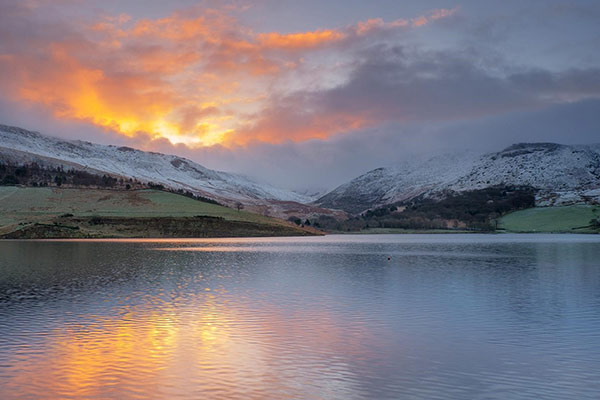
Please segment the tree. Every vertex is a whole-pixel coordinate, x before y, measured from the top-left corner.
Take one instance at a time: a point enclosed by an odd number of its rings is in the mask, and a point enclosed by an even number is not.
[[[244,206],[241,202],[237,202],[235,205],[235,206],[238,211],[239,212],[242,208],[243,210]]]
[[[301,221],[302,222],[300,218],[296,216],[291,216],[288,218],[288,222],[289,221],[296,224],[297,225],[301,225]]]
[[[4,177],[1,184],[4,185],[15,185],[19,184],[19,180],[13,175],[8,175]]]

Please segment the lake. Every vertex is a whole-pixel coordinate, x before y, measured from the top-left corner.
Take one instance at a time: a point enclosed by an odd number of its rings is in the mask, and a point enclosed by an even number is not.
[[[179,240],[0,241],[0,399],[112,398],[118,399],[600,399],[600,235],[333,235],[324,237]]]

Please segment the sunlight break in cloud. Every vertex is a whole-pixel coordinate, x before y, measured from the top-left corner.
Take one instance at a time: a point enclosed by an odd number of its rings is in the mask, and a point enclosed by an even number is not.
[[[5,6],[0,19],[4,41],[0,48],[1,83],[12,96],[26,103],[43,106],[61,119],[86,121],[131,137],[142,134],[154,139],[168,139],[172,144],[183,143],[191,147],[219,144],[242,144],[252,141],[279,142],[287,140],[301,141],[312,138],[324,138],[333,132],[364,127],[365,118],[342,112],[332,113],[310,122],[302,132],[273,124],[265,130],[247,129],[278,96],[287,95],[288,101],[294,98],[287,93],[278,93],[277,82],[307,79],[300,72],[306,63],[323,48],[341,52],[352,48],[355,42],[378,30],[416,28],[441,18],[451,16],[456,10],[435,10],[425,15],[406,20],[398,20],[387,23],[380,19],[370,20],[342,28],[289,33],[252,31],[223,10],[209,9],[198,12],[178,12],[158,19],[138,19],[126,14],[105,17],[88,23],[59,21],[48,18],[34,4],[26,7],[17,5]],[[304,118],[311,110],[298,108],[294,118]],[[310,77],[312,82],[325,78],[313,73]],[[299,107],[310,107],[299,101]]]

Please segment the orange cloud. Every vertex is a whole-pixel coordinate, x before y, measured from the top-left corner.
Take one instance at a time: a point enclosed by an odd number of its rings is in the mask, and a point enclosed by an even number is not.
[[[258,141],[272,143],[281,143],[287,141],[299,142],[314,139],[325,139],[333,135],[356,130],[372,125],[373,121],[367,113],[357,113],[338,111],[333,111],[314,113],[307,113],[297,112],[289,108],[275,108],[262,112],[259,119],[237,129],[235,133],[226,138],[226,140],[239,145],[245,145],[251,142]]]
[[[455,8],[451,9],[438,9],[430,11],[427,15],[423,15],[410,19],[398,19],[390,22],[386,22],[380,18],[369,19],[369,20],[358,22],[354,30],[359,35],[364,35],[375,29],[388,29],[412,27],[421,27],[433,21],[452,16],[457,12],[459,8]]]
[[[344,33],[334,30],[317,30],[317,31],[288,34],[282,34],[275,32],[258,35],[258,41],[261,46],[271,48],[298,49],[312,48],[321,45],[338,41],[346,37]]]
[[[79,61],[71,57],[61,45],[52,45],[49,67],[28,75],[20,88],[20,96],[26,100],[44,104],[54,109],[55,115],[62,118],[86,119],[96,124],[113,128],[123,133],[128,134],[150,127],[145,123],[153,116],[162,114],[169,111],[172,104],[177,100],[177,96],[158,82],[153,82],[140,76],[126,74],[108,77],[103,70],[86,67]]]
[[[440,9],[414,19],[385,22],[381,19],[373,19],[340,29],[322,29],[292,33],[257,33],[243,26],[232,16],[218,10],[173,14],[164,18],[136,20],[127,14],[105,17],[87,25],[64,25],[50,24],[44,29],[34,30],[23,45],[0,52],[0,79],[19,101],[45,106],[58,118],[86,121],[130,137],[143,133],[155,139],[166,138],[174,144],[183,143],[192,147],[216,144],[242,144],[254,140],[273,142],[288,140],[300,141],[315,138],[325,138],[333,134],[362,127],[373,121],[350,112],[341,112],[309,118],[301,123],[288,124],[269,113],[268,108],[280,82],[295,82],[295,86],[302,86],[302,76],[293,74],[315,50],[329,45],[333,51],[342,51],[358,37],[368,35],[372,30],[417,27],[453,14],[455,10]],[[286,114],[288,118],[303,118],[305,109]],[[311,83],[325,78],[314,72],[310,77]],[[35,15],[36,8],[19,10],[27,15]],[[0,17],[0,23],[10,21],[11,13]]]
[[[138,22],[130,32],[136,36],[153,36],[173,40],[188,40],[200,37],[205,37],[210,35],[210,31],[209,26],[203,17],[192,19],[188,19],[180,18],[175,16],[154,20],[142,20]]]

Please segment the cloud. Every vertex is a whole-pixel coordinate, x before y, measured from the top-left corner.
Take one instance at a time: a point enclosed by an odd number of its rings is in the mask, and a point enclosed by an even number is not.
[[[347,37],[344,33],[336,30],[316,30],[318,31],[284,34],[275,32],[258,34],[257,39],[260,47],[264,49],[299,49],[312,48],[341,40]]]
[[[555,72],[551,72],[546,70],[536,69],[515,74],[509,77],[510,81],[524,91],[536,93],[541,97],[546,99],[551,102],[567,102],[576,101],[587,98],[594,98],[600,96],[600,68],[588,68],[586,69],[570,69],[565,71]]]
[[[597,61],[554,64],[524,63],[525,58],[500,51],[518,32],[525,41],[536,11],[561,17],[563,9],[530,7],[524,13],[497,11],[475,17],[468,1],[460,8],[437,9],[397,18],[359,17],[335,26],[315,26],[302,30],[286,32],[243,25],[243,8],[232,9],[210,1],[212,8],[192,8],[140,19],[134,12],[98,13],[77,0],[65,0],[60,9],[48,1],[24,2],[0,0],[0,115],[2,121],[51,134],[183,155],[209,167],[251,174],[273,184],[295,188],[329,188],[372,168],[388,165],[404,158],[469,147],[493,150],[516,141],[594,141],[600,113],[600,70]],[[567,7],[565,18],[591,22],[584,9]],[[566,33],[574,40],[584,36],[575,29]],[[459,42],[445,39],[457,33]],[[461,33],[470,38],[460,43]]]
[[[450,17],[457,13],[459,6],[452,9],[437,9],[431,10],[428,14],[419,16],[411,19],[398,19],[390,22],[386,22],[381,18],[373,18],[358,23],[355,28],[355,32],[359,35],[363,35],[375,30],[381,30],[399,28],[416,27],[420,27],[437,20]]]
[[[529,110],[517,110],[497,115],[489,115],[478,118],[439,123],[399,122],[352,132],[322,140],[316,139],[299,142],[285,142],[280,144],[258,143],[250,144],[243,149],[231,148],[207,148],[189,152],[187,156],[214,168],[238,171],[253,175],[276,186],[314,190],[330,189],[374,168],[390,166],[412,160],[426,160],[438,154],[449,153],[459,153],[469,150],[484,152],[498,151],[512,144],[522,142],[555,142],[568,144],[599,143],[598,127],[600,123],[600,99],[590,99]]]
[[[504,114],[520,110],[533,110],[559,103],[577,101],[600,96],[600,69],[594,68],[554,72],[538,69],[530,69],[517,73],[498,74],[473,63],[471,54],[446,51],[408,51],[401,47],[377,45],[362,53],[356,67],[345,83],[325,90],[301,91],[272,99],[270,106],[260,111],[246,127],[238,129],[233,140],[238,143],[256,140],[273,142],[296,141],[327,138],[333,135],[374,127],[387,123],[449,122]]]
[[[140,18],[124,13],[68,21],[53,13],[43,14],[52,7],[48,3],[2,2],[0,21],[0,71],[6,92],[2,96],[25,103],[41,105],[51,111],[56,118],[84,121],[132,137],[142,133],[156,139],[161,138],[195,147],[222,143],[235,146],[237,138],[247,137],[250,131],[239,134],[235,130],[248,125],[247,117],[255,115],[282,94],[273,87],[282,82],[294,82],[298,87],[309,81],[327,81],[327,77],[317,73],[309,77],[300,70],[305,66],[319,64],[319,51],[325,49],[342,54],[353,50],[359,41],[381,29],[416,27],[453,14],[454,10],[435,10],[421,17],[390,22],[360,23],[339,28],[326,28],[292,33],[258,32],[242,25],[227,8],[191,8],[158,18]],[[313,121],[316,137],[326,137],[334,125],[343,125],[354,129],[362,126],[362,122],[349,118],[344,111]],[[252,140],[279,141],[269,132],[256,132]],[[303,140],[307,134],[282,131],[278,134],[292,140]],[[70,8],[84,7],[75,3]]]

